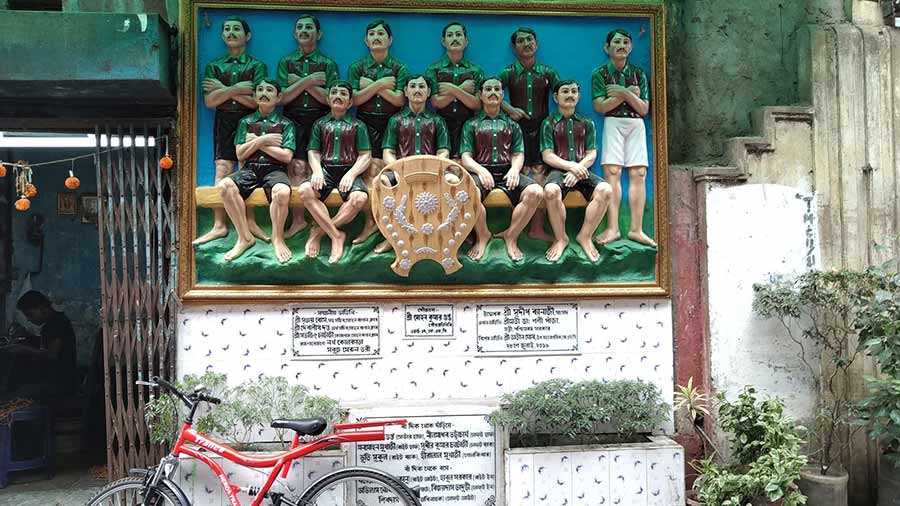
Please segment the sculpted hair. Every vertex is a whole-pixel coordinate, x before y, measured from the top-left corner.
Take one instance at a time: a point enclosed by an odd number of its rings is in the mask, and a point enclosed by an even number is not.
[[[574,79],[565,79],[559,81],[553,88],[553,92],[554,94],[558,93],[561,87],[574,84],[578,87],[580,92],[580,84]]]
[[[28,309],[49,308],[53,308],[48,298],[40,292],[32,290],[23,294],[18,300],[16,305],[17,309],[23,312]]]
[[[248,22],[239,16],[232,15],[228,17],[223,21],[222,25],[222,29],[224,30],[225,24],[230,21],[240,22],[245,33],[250,35],[251,31],[250,26]]]
[[[302,19],[307,19],[307,18],[312,20],[315,26],[317,31],[320,31],[320,23],[319,19],[315,16],[310,14],[302,14],[296,18],[295,23],[295,28],[297,23],[298,22]]]
[[[265,83],[273,86],[279,94],[283,91],[279,83],[275,80],[269,77],[264,77],[266,78],[261,79],[256,85],[257,88],[260,84]]]
[[[367,34],[369,30],[373,29],[380,25],[383,26],[387,34],[392,38],[392,31],[390,26],[385,20],[381,19],[376,19],[368,24],[365,29],[365,33]]]
[[[620,29],[615,29],[611,31],[607,34],[606,40],[606,44],[609,45],[610,43],[617,34],[621,35],[627,38],[631,41],[633,41],[631,34],[627,31],[623,29],[619,28]]]
[[[352,98],[353,92],[351,83],[345,80],[339,80],[332,83],[329,87],[329,89],[337,87],[346,89],[349,93]]]
[[[446,36],[446,32],[449,28],[453,26],[457,26],[457,25],[461,27],[464,36],[467,37],[467,31],[466,26],[462,23],[457,21],[453,21],[445,25],[442,29],[442,38]]]
[[[534,38],[536,42],[538,38],[535,30],[529,27],[519,27],[511,34],[510,39],[512,45],[515,45],[518,33],[526,33],[531,34]]]

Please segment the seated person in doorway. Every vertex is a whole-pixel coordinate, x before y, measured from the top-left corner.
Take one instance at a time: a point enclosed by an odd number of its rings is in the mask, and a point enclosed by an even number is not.
[[[292,258],[292,253],[285,243],[284,230],[290,200],[291,188],[286,166],[292,162],[295,145],[295,128],[292,122],[274,111],[281,94],[281,88],[273,79],[265,78],[256,85],[255,94],[258,111],[240,120],[235,138],[237,157],[241,164],[240,170],[220,181],[217,185],[227,213],[235,227],[238,238],[233,248],[224,255],[224,261],[231,261],[238,257],[254,244],[255,240],[248,226],[245,201],[256,188],[263,188],[269,202],[272,231],[271,241],[277,260],[283,264]]]
[[[475,262],[482,258],[490,238],[483,201],[495,186],[505,193],[514,207],[509,227],[497,235],[504,239],[509,258],[518,262],[523,256],[517,244],[518,236],[529,221],[543,198],[543,189],[533,179],[520,173],[524,163],[524,144],[520,126],[501,111],[503,92],[501,81],[494,76],[483,80],[480,93],[483,110],[465,123],[461,132],[460,148],[463,166],[472,174],[481,191],[480,213],[475,228],[476,240],[468,255]]]
[[[328,235],[331,240],[331,251],[328,262],[334,264],[342,258],[346,234],[338,228],[352,221],[368,202],[368,189],[361,175],[368,169],[371,158],[371,150],[367,128],[361,121],[346,114],[352,105],[353,88],[348,81],[339,81],[331,85],[328,98],[331,112],[317,121],[313,127],[309,142],[308,160],[313,175],[300,186],[300,199],[317,224],[310,232],[305,253],[307,257],[318,257],[322,235]],[[339,190],[343,203],[332,220],[324,201],[335,187]]]
[[[386,166],[400,159],[415,155],[433,155],[449,159],[450,142],[447,125],[443,118],[437,114],[426,109],[426,104],[431,94],[430,84],[423,74],[411,75],[404,89],[408,102],[408,106],[390,118],[385,133],[383,143],[383,158]],[[391,248],[387,241],[383,241],[375,249],[376,254],[386,251]],[[396,180],[388,180],[389,184],[395,184]]]
[[[566,210],[563,200],[570,190],[578,190],[588,203],[582,226],[576,240],[592,263],[599,260],[599,253],[593,243],[592,236],[603,217],[612,198],[612,187],[599,176],[589,171],[598,154],[594,121],[574,111],[581,96],[577,80],[561,80],[554,86],[553,97],[558,106],[558,112],[543,121],[541,131],[541,150],[544,163],[552,168],[544,188],[544,196],[554,237],[545,257],[552,262],[558,261],[568,244],[568,238],[565,228]]]
[[[74,332],[70,321],[63,312],[56,311],[45,295],[37,291],[28,291],[19,298],[17,307],[31,323],[41,326],[40,335],[11,335],[10,344],[0,348],[0,404],[19,398],[27,398],[37,401],[46,401],[75,392],[79,383],[76,365],[76,345]]]

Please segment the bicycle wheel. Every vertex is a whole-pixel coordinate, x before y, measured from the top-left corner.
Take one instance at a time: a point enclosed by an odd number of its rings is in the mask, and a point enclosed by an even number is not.
[[[145,498],[143,494],[143,478],[135,477],[128,477],[110,483],[101,490],[85,506],[183,506],[179,500],[169,489],[164,487],[158,488],[152,492]]]
[[[303,505],[314,506],[420,506],[419,502],[412,492],[395,477],[374,469],[358,468],[349,468],[334,472],[318,481],[305,491],[298,502]]]

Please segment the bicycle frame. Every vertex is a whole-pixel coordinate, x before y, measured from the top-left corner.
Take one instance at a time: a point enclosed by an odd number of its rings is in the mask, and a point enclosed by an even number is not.
[[[220,456],[231,462],[250,468],[273,468],[266,481],[251,502],[249,506],[260,506],[265,498],[279,473],[286,479],[292,461],[316,451],[336,444],[354,442],[375,441],[384,440],[386,425],[402,425],[408,422],[404,419],[382,421],[340,424],[335,424],[333,432],[299,446],[299,436],[295,433],[290,450],[270,456],[256,458],[243,454],[224,444],[207,437],[193,429],[191,423],[184,423],[177,441],[171,452],[171,456],[187,455],[197,459],[206,464],[216,475],[229,501],[230,506],[242,506],[237,497],[238,492],[249,492],[253,487],[244,488],[231,483],[222,467],[208,456],[204,450]],[[185,445],[196,445],[197,448]]]

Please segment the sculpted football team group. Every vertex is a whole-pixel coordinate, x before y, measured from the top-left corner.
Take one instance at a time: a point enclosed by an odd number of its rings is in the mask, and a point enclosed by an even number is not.
[[[569,246],[564,199],[571,190],[582,194],[587,204],[575,242],[591,262],[599,261],[601,247],[620,238],[619,221],[622,170],[628,171],[630,222],[627,239],[655,247],[655,241],[642,231],[648,163],[645,122],[650,105],[646,72],[629,62],[633,37],[621,28],[608,33],[603,48],[609,60],[592,71],[592,108],[605,118],[600,140],[593,120],[575,111],[582,92],[576,80],[558,74],[553,67],[537,60],[538,34],[528,27],[515,28],[508,40],[516,59],[493,76],[465,57],[468,40],[465,26],[455,21],[443,27],[440,37],[446,55],[417,73],[390,53],[394,34],[386,20],[372,20],[363,34],[368,53],[350,65],[343,80],[336,62],[317,48],[324,30],[316,16],[303,14],[294,23],[297,50],[281,58],[274,75],[270,75],[265,63],[246,52],[253,33],[247,21],[233,15],[224,21],[221,34],[228,53],[207,64],[201,84],[206,107],[215,110],[213,137],[216,185],[224,207],[215,210],[213,228],[193,241],[195,245],[226,237],[228,216],[237,231],[237,241],[224,256],[225,262],[237,258],[258,240],[271,241],[276,259],[284,264],[293,256],[285,240],[307,227],[304,209],[314,221],[303,254],[315,258],[325,237],[331,242],[329,263],[341,260],[348,238],[342,228],[363,212],[366,224],[351,243],[358,244],[377,231],[367,197],[374,178],[390,163],[409,156],[425,154],[452,159],[470,173],[481,191],[482,202],[493,189],[505,192],[513,208],[508,228],[492,235],[487,226],[487,212],[482,203],[469,256],[475,262],[483,258],[492,236],[503,240],[509,258],[516,262],[524,257],[516,242],[527,226],[529,236],[550,243],[544,256],[555,263]],[[270,204],[271,236],[266,234],[244,202],[256,188],[263,188]],[[333,217],[323,201],[336,189],[343,202]],[[292,187],[299,188],[299,205],[290,210]],[[598,157],[598,145],[603,177],[591,171]],[[596,230],[605,215],[608,219],[604,230]],[[545,220],[549,220],[551,233],[545,232]],[[375,251],[389,249],[383,242]],[[551,96],[557,110],[551,114]]]

